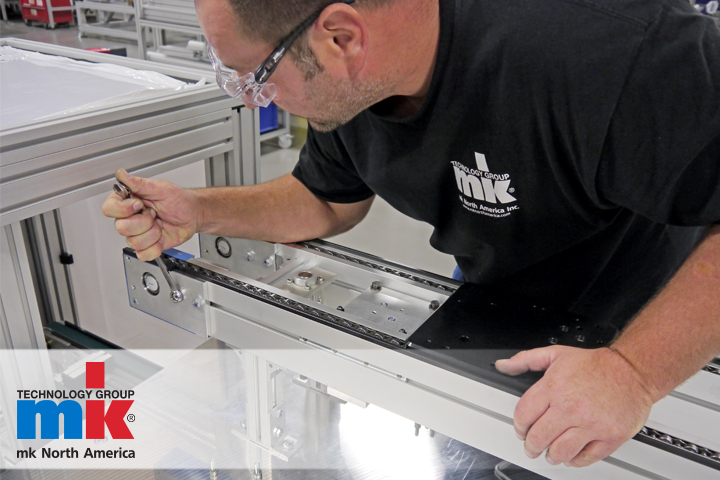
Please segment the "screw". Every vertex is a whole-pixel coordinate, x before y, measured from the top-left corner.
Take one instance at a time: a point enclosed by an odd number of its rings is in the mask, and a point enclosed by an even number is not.
[[[382,289],[382,287],[379,281],[373,281],[371,285],[371,290],[377,292],[381,291]]]
[[[132,290],[135,290],[136,288],[133,284],[131,287]]]
[[[434,300],[430,302],[429,307],[433,311],[438,309],[440,305],[439,301],[435,300]]]
[[[193,305],[195,308],[199,308],[203,305],[204,301],[200,296],[193,301]]]
[[[131,257],[129,256],[125,256],[126,261],[129,262],[131,261]]]
[[[317,282],[319,283],[323,283],[325,281],[324,277],[320,276],[317,277]]]
[[[577,341],[581,343],[585,342],[585,336],[581,335],[578,335],[575,337]]]
[[[304,288],[307,292],[308,291],[312,288],[308,285],[305,285]]]
[[[282,418],[283,414],[284,416],[284,411],[281,409],[279,409],[276,413],[277,418]]]
[[[344,312],[345,310],[342,306],[338,306],[337,309],[339,311],[340,311]]]
[[[289,438],[287,438],[283,443],[283,449],[286,450],[291,450],[294,444],[295,443],[293,439]]]
[[[249,251],[248,253],[247,251],[246,258],[248,262],[249,262],[253,261],[255,256],[255,252],[253,251]]]
[[[388,305],[388,303],[386,302],[382,302],[380,305],[384,307],[387,307]]]
[[[286,281],[287,284],[292,284],[293,282],[294,281],[290,278],[289,277]]]
[[[132,301],[133,304],[138,304],[138,303],[137,299],[133,298]]]
[[[561,331],[564,332],[568,332],[569,330],[568,326],[564,325],[561,325],[560,328]]]
[[[404,329],[400,329],[399,332],[403,334],[407,334],[407,331]]]
[[[388,320],[391,321],[395,321],[396,319],[397,318],[390,316],[392,317],[388,317]]]
[[[554,345],[558,343],[558,339],[554,337],[552,337],[548,339],[549,343]]]
[[[280,438],[282,436],[283,432],[283,431],[281,428],[277,427],[273,430],[273,434],[276,438]]]
[[[266,267],[272,267],[274,264],[274,258],[271,256],[264,260],[264,262],[263,262]]]

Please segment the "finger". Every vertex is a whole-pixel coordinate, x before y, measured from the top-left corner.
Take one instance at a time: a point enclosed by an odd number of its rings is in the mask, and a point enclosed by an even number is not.
[[[534,385],[522,396],[515,409],[514,416],[514,425],[516,436],[521,440],[525,441],[528,433],[531,428],[545,413],[550,407],[550,397],[545,393],[542,379]]]
[[[131,175],[123,169],[118,169],[116,172],[116,179],[126,185],[133,194],[144,199],[152,200],[162,194],[163,189],[162,182]]]
[[[156,223],[148,231],[140,235],[128,237],[126,240],[128,245],[136,251],[142,251],[147,249],[159,241],[162,235],[162,230]]]
[[[514,376],[530,371],[542,371],[547,370],[559,353],[558,347],[551,347],[539,348],[520,352],[509,359],[502,359],[495,362],[496,369],[501,373]]]
[[[136,214],[128,218],[117,219],[115,223],[116,230],[123,236],[130,237],[141,235],[150,230],[153,226],[157,213],[152,209],[148,209],[139,214]]]
[[[159,257],[164,249],[163,246],[163,237],[161,237],[159,241],[144,250],[136,251],[137,258],[142,261],[151,261]]]
[[[135,214],[143,209],[143,204],[140,200],[131,198],[123,200],[114,192],[108,196],[103,204],[102,209],[103,214],[108,217],[117,219],[122,218],[127,218]]]
[[[612,454],[621,444],[611,444],[604,441],[596,440],[589,443],[570,461],[564,463],[568,466],[575,467],[583,467],[588,466]]]
[[[573,425],[568,422],[566,413],[557,408],[548,408],[531,425],[525,437],[525,452],[531,458],[536,458],[549,448],[554,441],[564,434],[565,431]],[[515,416],[518,423],[527,421],[532,422],[532,419],[521,418],[518,422],[519,417],[517,409]],[[535,415],[531,411],[529,415]],[[574,455],[568,458],[572,459]],[[580,448],[575,452],[579,452]]]
[[[585,448],[587,444],[593,440],[592,435],[590,431],[574,427],[568,429],[555,439],[549,447],[546,454],[546,460],[553,465],[557,465],[570,462]]]

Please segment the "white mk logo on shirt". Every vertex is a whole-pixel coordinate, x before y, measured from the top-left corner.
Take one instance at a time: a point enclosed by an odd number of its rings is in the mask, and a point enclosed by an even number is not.
[[[485,155],[477,152],[475,154],[477,166],[477,170],[471,169],[460,163],[455,161],[452,162],[459,190],[468,197],[494,204],[499,202],[503,204],[511,203],[518,200],[509,193],[515,190],[509,188],[511,181],[508,174],[496,174],[490,173]]]

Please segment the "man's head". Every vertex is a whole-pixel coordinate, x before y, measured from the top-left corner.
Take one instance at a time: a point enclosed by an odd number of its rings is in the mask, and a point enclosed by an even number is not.
[[[238,26],[249,41],[266,43],[273,46],[277,46],[296,28],[303,22],[314,14],[334,3],[342,3],[329,0],[266,0],[262,2],[255,0],[227,0],[238,19]],[[296,64],[310,80],[322,68],[308,41],[308,33],[306,28],[290,47],[289,52]],[[351,3],[355,9],[377,8],[393,2],[396,0],[356,0]]]
[[[400,45],[393,39],[398,35],[387,29],[392,19],[387,14],[406,16],[405,9],[400,9],[396,4],[421,4],[426,2],[413,0],[357,0],[351,5],[322,0],[196,0],[196,7],[202,28],[221,61],[241,75],[255,70],[280,43],[296,28],[315,13],[321,12],[319,16],[293,43],[286,56],[269,79],[277,88],[276,103],[287,111],[306,117],[315,129],[327,131],[347,122],[364,109],[390,96],[398,94],[398,87],[404,80],[401,65],[405,57],[393,60],[386,54]]]

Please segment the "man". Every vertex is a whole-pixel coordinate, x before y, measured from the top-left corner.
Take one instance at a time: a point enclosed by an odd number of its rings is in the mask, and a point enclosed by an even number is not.
[[[365,216],[376,193],[402,212],[435,226],[431,245],[456,257],[466,280],[493,285],[626,328],[612,347],[588,351],[557,346],[524,352],[496,364],[499,371],[513,375],[529,370],[546,370],[545,376],[522,397],[515,411],[515,430],[530,458],[545,454],[548,463],[581,467],[606,457],[643,427],[652,405],[720,353],[720,140],[720,32],[710,19],[704,19],[683,0],[566,0],[528,1],[412,0],[302,1],[196,0],[199,21],[219,62],[242,74],[255,70],[297,25],[310,16],[311,24],[295,38],[287,59],[257,72],[270,72],[278,106],[310,120],[308,140],[293,174],[262,185],[187,191],[166,182],[139,179],[119,170],[118,177],[136,193],[134,200],[108,196],[103,209],[141,259],[148,261],[199,232],[283,242],[330,236],[350,229]],[[242,94],[250,102],[259,85]]]

